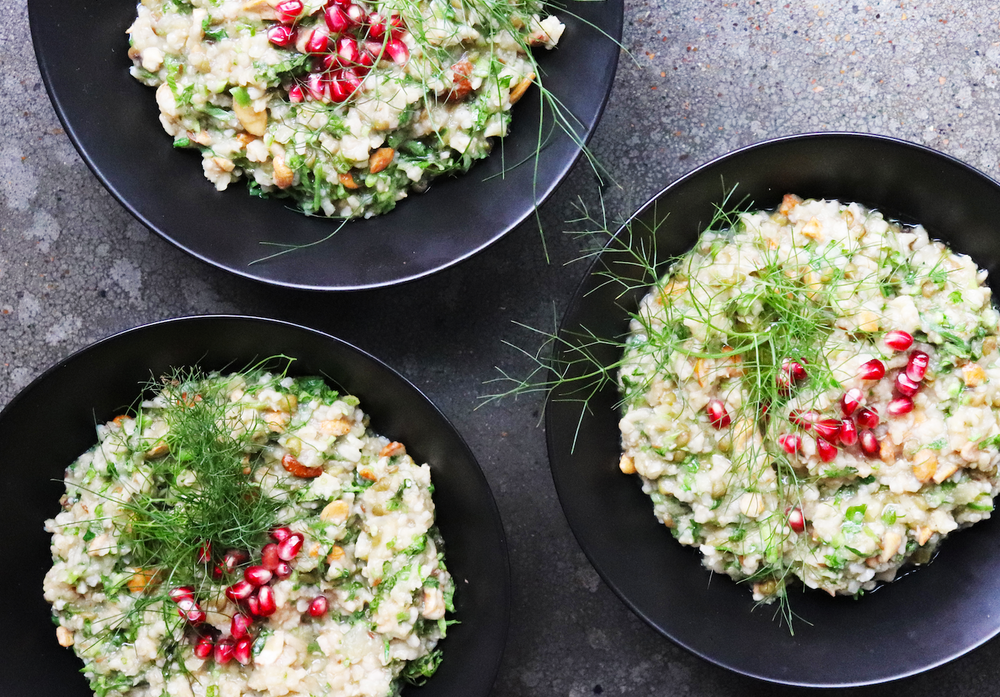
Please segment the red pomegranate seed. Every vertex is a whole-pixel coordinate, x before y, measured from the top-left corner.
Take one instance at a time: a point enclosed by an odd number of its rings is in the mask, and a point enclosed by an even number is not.
[[[400,39],[392,39],[385,44],[385,52],[396,64],[403,65],[409,60],[409,51],[405,44]]]
[[[229,549],[226,553],[223,559],[223,567],[229,574],[235,571],[237,567],[247,562],[250,558],[247,552],[241,550]]]
[[[240,664],[245,665],[249,664],[251,660],[252,648],[253,642],[251,638],[247,637],[248,638],[243,638],[236,642],[233,651],[233,656]]]
[[[235,643],[233,639],[229,637],[222,639],[214,646],[213,657],[216,663],[225,664],[229,662],[233,657]]]
[[[925,376],[929,361],[929,355],[921,351],[913,351],[910,355],[905,371],[906,375],[915,382],[921,382]]]
[[[851,416],[861,404],[864,398],[863,392],[859,389],[855,388],[851,388],[845,392],[841,399],[841,407],[843,415],[847,417]]]
[[[248,636],[250,628],[252,624],[252,619],[246,615],[240,613],[236,613],[231,620],[230,632],[233,637],[238,639]]]
[[[285,0],[275,5],[275,10],[278,16],[279,21],[285,24],[291,24],[300,16],[304,8],[302,0]]]
[[[323,99],[325,95],[325,82],[323,76],[318,73],[311,73],[306,80],[306,89],[310,97],[314,100],[319,101]]]
[[[710,422],[715,428],[720,429],[728,427],[731,423],[731,418],[723,402],[717,399],[713,399],[708,402],[705,408],[707,414]]]
[[[339,79],[329,80],[327,84],[327,89],[329,97],[333,102],[341,103],[347,100],[351,96],[352,91],[344,81]]]
[[[321,595],[314,598],[310,603],[308,610],[309,615],[313,617],[321,617],[326,614],[328,607],[328,601],[326,597]]]
[[[211,637],[206,636],[198,638],[194,648],[194,654],[198,657],[203,659],[208,657],[213,651],[214,643]]]
[[[839,437],[841,443],[845,446],[852,446],[858,441],[858,433],[857,428],[853,420],[849,418],[845,418],[841,422]]]
[[[857,413],[855,420],[858,426],[862,428],[871,429],[878,425],[880,421],[878,413],[874,408],[868,407],[862,407]]]
[[[909,397],[911,397],[919,390],[920,384],[912,379],[905,373],[900,372],[896,377],[895,386],[898,392],[902,395]]]
[[[354,66],[356,71],[359,67],[368,68],[373,66],[375,62],[375,58],[372,55],[363,45],[359,44],[359,49],[365,49],[359,51],[358,66]],[[367,70],[365,72],[366,75]]]
[[[241,580],[226,588],[225,594],[231,601],[238,602],[244,600],[250,597],[253,592],[254,586],[245,580]]]
[[[354,4],[348,4],[345,9],[347,15],[354,25],[359,25],[364,24],[368,18],[368,14],[360,5]]]
[[[788,454],[795,454],[801,450],[802,438],[795,434],[781,434],[778,439],[779,443]]]
[[[289,89],[288,93],[290,101],[294,103],[300,103],[304,101],[305,95],[303,90],[300,85],[294,85]]]
[[[250,595],[245,601],[246,608],[249,613],[254,616],[260,616],[260,606],[258,597],[255,595]],[[268,586],[264,586],[265,588]]]
[[[887,413],[891,416],[898,416],[903,415],[912,411],[914,405],[912,399],[909,397],[904,396],[890,401],[887,407]]]
[[[292,530],[288,527],[282,526],[274,529],[270,531],[270,537],[276,542],[280,543],[292,534]]]
[[[329,31],[324,27],[320,26],[311,33],[305,45],[305,49],[307,53],[323,53],[327,51],[329,43]]]
[[[875,435],[871,430],[864,430],[859,435],[859,440],[861,449],[865,454],[870,456],[879,453],[879,444]]]
[[[287,562],[293,560],[298,554],[302,547],[304,540],[304,536],[300,533],[294,533],[279,544],[278,545],[278,555],[280,559]]]
[[[212,566],[211,575],[213,580],[217,581],[221,580],[225,573],[225,572],[221,563],[217,563]]]
[[[355,69],[345,69],[339,74],[339,79],[352,94],[360,88],[363,80],[356,74]]]
[[[829,441],[834,441],[839,433],[840,429],[840,421],[835,419],[823,419],[814,423],[813,428],[818,435]]]
[[[279,579],[283,579],[289,577],[291,574],[292,570],[290,566],[287,562],[279,562],[274,572],[274,576]]]
[[[295,30],[290,26],[279,24],[271,26],[267,31],[267,38],[273,44],[279,47],[286,47],[294,43],[295,39]]]
[[[180,616],[193,624],[198,624],[202,622],[206,619],[206,614],[194,600],[182,599],[178,604],[178,611]]]
[[[340,59],[342,65],[348,66],[356,64],[359,60],[360,56],[356,39],[352,36],[347,35],[339,37],[336,41],[336,52]]]
[[[790,376],[793,382],[799,382],[805,379],[807,375],[805,368],[799,361],[789,361],[787,364],[787,368]]]
[[[168,597],[176,603],[180,603],[183,601],[188,601],[193,602],[194,598],[194,589],[190,586],[183,586],[179,587],[175,587],[168,592]]]
[[[390,38],[393,39],[399,38],[405,30],[404,22],[401,16],[397,14],[398,15],[392,15],[389,20],[390,30]]]
[[[276,610],[276,604],[273,589],[269,586],[261,586],[258,591],[257,595],[258,607],[258,615],[265,617],[271,616]]]
[[[890,348],[896,351],[904,351],[912,345],[913,341],[912,335],[904,331],[898,330],[894,330],[887,333],[884,338],[886,345]]]
[[[268,570],[273,572],[281,561],[278,555],[278,546],[272,542],[263,547],[261,555],[261,566]]]
[[[197,559],[199,563],[204,564],[210,563],[212,556],[211,552],[212,548],[210,541],[205,541],[199,548],[197,554]]]
[[[352,23],[345,11],[341,7],[334,5],[327,9],[324,16],[326,24],[331,33],[339,35],[349,29]]]
[[[816,442],[817,448],[817,452],[822,462],[830,462],[836,458],[838,451],[835,446],[823,438],[817,438]]]
[[[255,586],[262,586],[268,583],[271,579],[273,575],[271,571],[262,566],[250,566],[244,572],[244,577],[246,581]]]
[[[863,380],[878,380],[885,376],[885,365],[880,359],[873,359],[861,365],[859,375]]]
[[[796,425],[807,430],[811,430],[813,426],[819,419],[819,414],[812,410],[796,410],[789,412],[789,420]]]
[[[788,514],[788,522],[791,529],[795,532],[801,534],[805,529],[805,521],[804,516],[800,508],[797,507],[792,509]]]
[[[381,42],[367,41],[363,43],[363,50],[372,57],[373,61],[377,59],[382,55],[384,46]]]
[[[380,40],[384,37],[386,29],[386,21],[384,16],[374,11],[368,18],[369,29],[368,34],[369,37],[376,40]]]

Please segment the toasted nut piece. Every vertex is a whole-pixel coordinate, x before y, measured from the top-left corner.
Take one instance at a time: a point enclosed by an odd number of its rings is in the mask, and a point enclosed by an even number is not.
[[[130,592],[135,593],[140,593],[159,584],[159,575],[156,570],[146,569],[136,569],[127,582],[127,586]]]
[[[323,472],[323,467],[310,467],[303,465],[289,453],[284,455],[282,459],[282,465],[284,469],[294,476],[302,478],[312,478],[319,477]]]
[[[802,202],[801,198],[793,194],[786,194],[783,198],[782,203],[778,210],[782,215],[786,215],[795,207]]]
[[[369,157],[369,169],[372,174],[383,171],[392,161],[396,151],[392,148],[384,147],[377,150]]]
[[[856,315],[855,318],[857,329],[864,332],[875,332],[879,330],[880,324],[878,314],[868,310],[863,310]]]
[[[921,526],[917,528],[917,540],[918,544],[922,546],[927,543],[933,534],[933,530],[929,527],[925,526]]]
[[[57,640],[61,647],[71,647],[74,643],[74,639],[73,634],[70,630],[63,626],[58,626],[56,630]]]
[[[896,532],[889,531],[883,536],[881,544],[882,551],[879,556],[879,560],[882,564],[888,562],[897,552],[902,541],[902,537]]]
[[[757,582],[753,584],[753,592],[755,596],[769,596],[773,594],[777,588],[777,579],[767,579],[769,580]]]
[[[243,10],[249,14],[258,14],[262,20],[276,20],[279,18],[270,1],[260,0],[251,0],[243,6]]]
[[[339,181],[345,188],[350,189],[356,189],[360,186],[355,182],[351,173],[343,173],[339,175]]]
[[[177,110],[176,100],[168,84],[163,82],[157,89],[155,93],[155,98],[162,114],[172,119],[176,119],[179,114]]]
[[[514,104],[520,100],[532,83],[536,76],[534,73],[531,73],[523,79],[511,90],[509,98],[510,104]]]
[[[812,217],[802,229],[802,233],[805,237],[819,241],[822,241],[823,237],[822,230],[822,225],[816,217]]]
[[[445,608],[443,594],[440,588],[429,588],[425,587],[423,590],[423,599],[421,609],[421,615],[426,618],[431,620],[435,620],[443,618],[445,614]]]
[[[675,522],[670,515],[666,515],[662,522],[666,527],[671,529],[675,527]]]
[[[765,505],[762,494],[755,492],[745,492],[741,497],[739,502],[741,511],[746,517],[755,518],[761,514],[765,510]]]
[[[686,291],[688,285],[686,281],[674,279],[663,287],[656,300],[662,304],[670,298],[678,295]]]
[[[266,108],[260,112],[254,110],[252,104],[245,106],[241,105],[238,101],[234,100],[233,105],[234,112],[246,131],[253,135],[262,136],[266,133],[266,128],[268,120],[268,113]]]
[[[334,420],[328,420],[324,421],[319,424],[319,429],[325,434],[338,437],[349,433],[351,429],[351,424],[346,417],[342,417]]]
[[[169,451],[168,443],[163,439],[156,441],[156,443],[145,452],[147,459],[157,459],[166,455]]]
[[[212,142],[211,136],[206,130],[201,130],[196,134],[190,132],[188,136],[190,140],[204,146],[209,146]]]
[[[880,444],[880,458],[883,462],[888,463],[895,461],[896,457],[896,447],[890,438],[884,438]]]
[[[379,453],[379,457],[391,457],[396,455],[405,454],[405,446],[398,442],[394,441],[386,445]]]
[[[949,464],[943,464],[939,465],[933,477],[934,482],[938,484],[942,483],[956,472],[957,472],[960,466],[956,463],[951,463]]]
[[[291,416],[288,412],[277,411],[273,410],[268,410],[262,415],[263,420],[271,432],[278,433],[283,433],[290,422]]]
[[[929,481],[935,474],[937,467],[937,457],[935,453],[928,449],[922,449],[915,454],[912,469],[914,476],[923,483]]]
[[[235,164],[231,159],[216,156],[211,159],[222,171],[228,172],[232,172],[235,168]]]
[[[962,367],[963,378],[966,386],[975,387],[983,384],[986,380],[986,374],[982,367],[976,363],[971,363]]]
[[[619,467],[622,473],[627,474],[634,474],[636,471],[633,460],[628,456],[626,454],[622,454],[619,463]]]
[[[334,545],[327,557],[328,564],[343,558],[344,558],[345,554],[344,549],[338,545]]]
[[[274,181],[278,188],[285,189],[292,185],[294,178],[294,171],[286,165],[284,159],[280,155],[276,155],[272,161]]]
[[[997,338],[993,336],[988,336],[983,341],[982,348],[982,352],[983,356],[987,356],[993,353],[997,348]]]
[[[377,480],[377,477],[373,471],[369,468],[364,468],[359,471],[359,476],[362,478],[373,482]]]
[[[246,132],[239,132],[235,137],[244,147],[253,141],[258,137]]]
[[[127,50],[127,55],[130,59],[134,60],[138,59],[141,55],[141,50],[136,47],[132,46]]]
[[[329,522],[342,522],[346,520],[349,514],[350,506],[346,501],[340,500],[334,500],[325,506],[320,515],[321,520]]]

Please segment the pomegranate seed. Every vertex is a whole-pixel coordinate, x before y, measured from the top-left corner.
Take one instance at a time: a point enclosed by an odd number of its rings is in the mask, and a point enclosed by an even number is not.
[[[287,562],[279,562],[274,572],[274,576],[279,579],[283,579],[288,577],[291,575],[292,569]]]
[[[366,41],[363,44],[364,51],[372,57],[373,61],[378,59],[382,55],[384,46],[381,42]]]
[[[223,559],[223,568],[229,573],[233,573],[237,567],[247,562],[250,558],[247,552],[241,550],[229,549],[226,553]]]
[[[233,616],[231,621],[230,632],[233,637],[238,639],[248,636],[250,627],[252,624],[252,619],[246,615],[238,613]]]
[[[229,662],[233,657],[235,643],[233,639],[229,637],[222,639],[214,646],[213,657],[216,663],[225,664]]]
[[[325,83],[322,75],[317,73],[311,73],[306,80],[306,90],[308,91],[308,95],[314,100],[318,101],[322,100],[325,94]]]
[[[887,407],[887,413],[891,416],[899,416],[910,412],[913,408],[913,402],[910,397],[904,396],[890,401]]]
[[[194,596],[194,589],[190,586],[183,586],[179,587],[175,587],[168,592],[168,597],[173,601],[178,604],[184,601],[188,601],[193,602]]]
[[[791,411],[789,414],[789,420],[796,425],[807,430],[811,430],[813,426],[819,419],[819,415],[817,412],[810,410],[796,410]]]
[[[246,608],[249,613],[254,616],[261,616],[260,610],[259,600],[256,595],[250,595],[245,601]],[[264,586],[265,588],[268,586]]]
[[[339,79],[352,94],[360,88],[362,83],[362,79],[357,74],[354,69],[340,71]]]
[[[915,382],[921,382],[925,376],[929,361],[929,356],[925,353],[921,351],[913,351],[910,355],[905,371],[906,375]]]
[[[335,79],[329,81],[326,86],[329,99],[336,103],[341,103],[347,100],[351,95],[351,89],[341,80]]]
[[[295,39],[295,30],[290,26],[279,24],[271,26],[267,31],[267,38],[273,44],[279,47],[286,47],[294,43]]]
[[[276,604],[273,589],[269,586],[261,586],[258,591],[257,595],[258,607],[258,615],[265,617],[271,616],[276,610]]]
[[[838,451],[836,447],[823,438],[817,438],[816,442],[817,448],[817,452],[822,462],[830,462],[836,458]]]
[[[779,443],[788,454],[795,454],[801,450],[802,438],[795,434],[782,434],[778,439]]]
[[[348,4],[345,9],[346,14],[353,24],[358,25],[364,24],[368,18],[368,14],[360,5],[354,4]]]
[[[840,429],[840,421],[833,419],[823,419],[814,423],[813,427],[816,433],[823,438],[829,441],[834,441],[839,433]]]
[[[196,643],[194,649],[194,654],[198,657],[204,659],[213,653],[214,643],[211,637],[206,636],[204,637],[200,637]]]
[[[194,600],[182,599],[178,604],[178,612],[181,617],[193,624],[198,624],[202,622],[206,619],[206,614]]]
[[[309,615],[313,617],[321,617],[327,613],[328,607],[328,601],[326,597],[321,595],[314,598],[310,603],[308,609]]]
[[[894,330],[887,333],[884,338],[885,344],[890,348],[896,351],[904,351],[912,345],[913,341],[912,335],[904,331],[898,330]]]
[[[296,21],[301,14],[304,8],[302,0],[285,0],[275,5],[275,10],[278,16],[279,21],[285,24],[290,24]]]
[[[261,555],[261,566],[268,570],[273,572],[281,561],[278,555],[278,546],[272,542],[263,547]]]
[[[857,413],[855,420],[859,427],[864,428],[871,429],[878,425],[880,421],[878,413],[874,408],[868,407],[862,407]]]
[[[389,20],[390,29],[389,30],[390,39],[397,39],[402,36],[405,30],[404,22],[400,15],[392,15]]]
[[[202,564],[208,564],[211,560],[211,541],[204,541],[197,551],[197,561]]]
[[[326,10],[324,17],[327,26],[331,33],[338,35],[348,30],[352,24],[351,20],[346,13],[341,7],[334,5]]]
[[[305,95],[303,90],[300,85],[294,85],[289,89],[288,93],[290,101],[294,103],[300,103],[304,101]]]
[[[254,586],[246,580],[241,580],[226,588],[225,595],[232,601],[237,602],[248,599],[253,592]]]
[[[244,572],[244,577],[246,581],[255,586],[262,586],[268,583],[271,579],[273,575],[271,571],[262,566],[250,566]]]
[[[304,536],[300,533],[294,533],[278,545],[278,555],[280,559],[287,562],[293,560],[298,554],[302,547],[304,540]]]
[[[864,430],[859,435],[859,440],[861,449],[865,454],[870,456],[879,453],[879,444],[875,435],[871,430]]]
[[[896,377],[895,386],[898,392],[902,395],[909,397],[911,397],[919,390],[920,384],[912,379],[905,373],[900,372]]]
[[[843,415],[847,417],[851,416],[861,404],[864,398],[863,392],[859,389],[855,388],[851,388],[841,397],[841,407]]]
[[[789,361],[787,364],[787,369],[790,376],[794,382],[800,382],[806,378],[807,374],[803,365],[797,361]]]
[[[386,29],[386,20],[380,13],[374,12],[369,16],[368,21],[369,27],[368,36],[375,40],[380,40],[384,37]]]
[[[329,31],[324,27],[320,26],[311,33],[305,45],[305,49],[307,53],[323,53],[327,51],[329,42]]]
[[[233,651],[233,656],[240,664],[245,665],[249,664],[251,659],[251,653],[253,642],[248,636],[247,638],[243,638],[236,642]]]
[[[352,36],[341,36],[336,41],[336,52],[340,59],[342,65],[348,66],[356,64],[360,58],[360,54],[356,39]]]
[[[213,580],[217,581],[221,580],[225,572],[221,563],[217,563],[213,565],[211,573]]]
[[[292,534],[292,530],[288,527],[281,526],[270,531],[270,537],[276,542],[280,543]]]
[[[852,446],[858,441],[858,432],[854,421],[849,418],[845,418],[841,422],[839,437],[841,443],[845,446]]]
[[[366,68],[372,67],[375,63],[375,59],[369,51],[365,47],[365,50],[359,50],[358,66],[354,66],[356,71],[359,66]],[[360,44],[358,48],[362,48]],[[365,73],[367,73],[366,69]]]
[[[385,44],[385,52],[396,64],[403,65],[409,60],[409,51],[405,44],[400,39],[392,39]]]
[[[873,359],[863,364],[860,368],[859,375],[863,380],[878,380],[885,376],[885,365],[880,359]]]
[[[788,514],[788,522],[791,529],[797,533],[802,533],[805,529],[805,521],[804,516],[800,508],[797,507],[792,509]]]
[[[723,402],[717,399],[713,399],[708,402],[705,409],[711,423],[715,428],[720,429],[728,427],[731,423],[731,418]]]

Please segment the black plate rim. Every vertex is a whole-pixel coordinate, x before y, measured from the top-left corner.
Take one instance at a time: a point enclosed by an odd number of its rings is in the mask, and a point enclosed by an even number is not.
[[[557,427],[553,420],[552,404],[556,395],[551,389],[545,399],[545,428],[550,471],[560,504],[574,537],[587,558],[602,580],[625,605],[649,627],[689,653],[717,666],[761,682],[803,688],[853,688],[894,682],[932,670],[968,654],[1000,635],[1000,619],[991,634],[920,667],[869,680],[831,681],[816,682],[779,678],[733,665],[718,656],[697,649],[680,637],[660,626],[629,597],[595,557],[595,553],[586,542],[583,533],[572,520],[568,512],[568,494],[560,484],[561,476],[553,464],[559,456],[552,434]],[[988,181],[1000,191],[1000,182],[958,158],[921,144],[886,135],[851,131],[811,131],[771,138],[744,146],[711,159],[670,182],[627,218],[602,247],[589,264],[570,300],[560,322],[557,337],[564,337],[572,318],[576,315],[588,292],[587,283],[600,265],[604,254],[634,222],[640,219],[663,197],[703,172],[726,160],[754,151],[790,141],[805,141],[819,139],[874,140],[920,151],[930,156],[942,159]],[[549,369],[546,380],[553,380],[556,376]]]
[[[198,322],[235,321],[251,324],[262,323],[312,335],[321,340],[336,344],[360,357],[400,381],[431,409],[451,433],[469,461],[473,464],[472,473],[489,500],[489,517],[495,526],[503,568],[497,570],[501,577],[503,589],[503,605],[501,609],[501,625],[498,629],[499,650],[490,665],[482,666],[489,677],[488,684],[494,686],[503,660],[510,631],[512,596],[511,572],[506,530],[493,491],[477,458],[460,432],[451,421],[431,399],[411,381],[390,365],[356,345],[322,331],[283,320],[255,315],[225,314],[195,314],[152,321],[109,334],[72,352],[51,365],[20,390],[0,411],[0,422],[17,409],[20,402],[26,400],[35,387],[80,357],[132,335],[136,335],[157,327]]]
[[[220,261],[195,251],[166,233],[120,193],[97,165],[89,149],[85,147],[74,127],[67,118],[63,102],[53,89],[50,74],[51,66],[39,49],[37,34],[41,30],[34,1],[28,0],[29,31],[32,41],[32,48],[47,95],[62,126],[83,161],[114,199],[145,227],[169,243],[202,262],[221,270],[258,283],[293,289],[328,292],[369,290],[412,282],[452,267],[475,256],[497,242],[526,221],[553,195],[579,160],[601,121],[613,88],[621,51],[614,51],[607,68],[609,76],[604,94],[590,122],[586,124],[581,146],[574,145],[574,154],[559,167],[556,175],[544,191],[534,193],[534,203],[517,218],[498,231],[489,239],[459,256],[415,274],[403,273],[394,278],[370,283],[330,284],[311,284],[297,283],[291,280],[276,280],[253,273],[246,268]],[[624,21],[624,2],[622,12],[615,14],[614,25],[606,29],[596,27],[603,37],[621,47]],[[607,2],[621,2],[621,0],[601,0]]]

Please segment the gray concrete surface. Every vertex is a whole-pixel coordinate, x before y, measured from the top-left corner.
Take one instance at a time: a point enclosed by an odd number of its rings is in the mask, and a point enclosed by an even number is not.
[[[277,290],[236,279],[192,260],[136,223],[98,184],[63,133],[43,88],[30,44],[25,0],[0,1],[0,405],[54,361],[96,339],[147,321],[190,313],[235,312],[272,316],[316,326],[369,350],[404,373],[438,403],[472,445],[494,489],[509,535],[515,595],[508,648],[494,692],[497,697],[613,695],[792,695],[801,691],[768,686],[728,673],[682,651],[635,618],[599,579],[573,539],[559,508],[548,470],[538,397],[474,409],[497,365],[521,371],[525,365],[501,340],[530,346],[534,338],[512,322],[550,328],[584,272],[583,265],[563,265],[579,253],[579,242],[562,233],[576,197],[596,201],[596,178],[580,165],[542,211],[553,263],[545,262],[537,229],[526,224],[473,261],[410,287],[331,297]],[[822,130],[871,131],[920,142],[956,156],[994,176],[1000,175],[1000,5],[984,0],[920,2],[790,1],[627,0],[624,44],[633,58],[623,57],[608,110],[591,144],[621,186],[604,188],[605,201],[613,218],[627,214],[675,177],[733,148],[777,135]],[[993,642],[943,668],[887,686],[850,691],[858,695],[1000,695],[1000,642]]]

